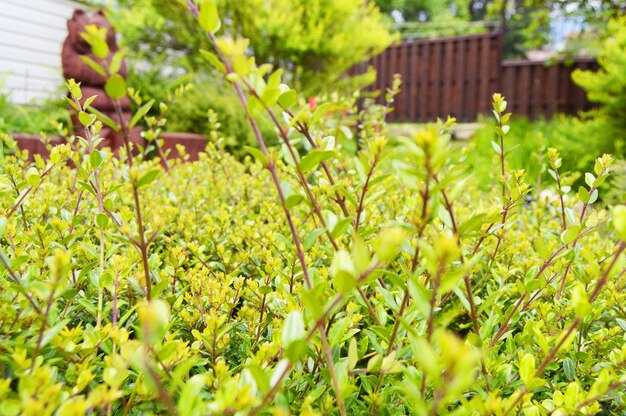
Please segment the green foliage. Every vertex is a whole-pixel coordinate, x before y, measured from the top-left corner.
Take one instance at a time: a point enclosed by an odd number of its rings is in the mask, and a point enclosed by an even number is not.
[[[188,77],[167,81],[161,79],[158,73],[161,69],[156,68],[144,71],[132,69],[129,78],[129,85],[143,97],[153,99],[157,102],[169,103],[167,117],[166,131],[179,132],[187,132],[205,135],[210,140],[216,140],[212,136],[215,121],[219,123],[220,137],[224,137],[226,149],[233,153],[241,156],[243,147],[254,143],[254,137],[247,124],[245,111],[239,103],[235,92],[221,81],[212,79],[199,79],[193,83],[187,83]],[[172,99],[172,92],[182,87],[186,88],[185,93],[178,99]],[[272,130],[263,125],[263,130],[266,134],[270,134]],[[158,109],[154,108],[151,113],[155,113]]]
[[[285,68],[291,82],[306,85],[308,95],[321,93],[332,88],[352,91],[372,81],[372,73],[349,79],[342,79],[349,68],[386,47],[393,39],[377,10],[360,0],[318,1],[281,0],[271,4],[254,0],[233,2],[217,2],[226,15],[222,20],[222,32],[243,34],[251,38],[249,45],[257,51],[258,58]],[[209,49],[206,37],[194,24],[190,23],[190,17],[177,2],[154,0],[139,2],[128,2],[120,0],[118,8],[112,8],[110,15],[125,47],[134,52],[128,56],[130,61],[129,86],[158,102],[168,102],[168,93],[181,85],[191,84],[194,88],[186,94],[185,99],[174,102],[167,118],[166,130],[191,132],[211,136],[212,129],[208,119],[209,109],[219,115],[221,132],[227,143],[227,149],[241,155],[242,148],[255,140],[247,125],[245,110],[239,105],[237,95],[214,74],[207,70],[206,57],[198,51]],[[272,135],[272,129],[267,122],[261,122],[261,128],[266,136]],[[146,61],[151,62],[151,66],[145,66]]]
[[[559,149],[562,155],[563,163],[563,171],[578,172],[592,169],[596,154],[612,153],[615,137],[608,135],[599,134],[595,121],[582,120],[573,116],[558,115],[550,120],[538,120],[532,121],[522,118],[511,118],[511,129],[507,139],[509,145],[508,162],[513,169],[524,169],[530,179],[536,182],[541,174],[540,182],[549,179],[546,167],[545,151],[550,147]],[[485,120],[485,126],[477,131],[474,137],[474,142],[467,151],[468,161],[472,166],[475,172],[482,180],[482,185],[485,189],[495,182],[490,173],[490,166],[493,156],[490,152],[489,144],[493,139],[494,121]]]
[[[68,114],[65,106],[65,102],[61,100],[45,100],[40,102],[35,105],[21,105],[12,103],[8,95],[0,93],[0,132],[9,133],[40,134],[38,133],[58,134],[59,129],[63,129],[63,126],[68,124]]]
[[[307,94],[316,94],[332,85],[335,90],[349,68],[386,48],[394,39],[377,8],[370,1],[354,0],[243,0],[235,2],[217,1],[209,4],[217,4],[223,16],[221,32],[248,38],[258,60],[272,63],[290,72],[290,83],[305,87]],[[167,66],[194,71],[200,69],[203,61],[198,51],[202,48],[207,48],[207,41],[203,33],[196,26],[189,24],[189,16],[178,2],[155,0],[139,2],[117,1],[122,7],[118,11],[112,10],[113,23],[122,38],[123,43],[133,51],[141,51],[139,55],[152,61],[157,57],[163,57]]]
[[[624,117],[626,110],[626,16],[610,21],[607,30],[607,36],[603,43],[598,60],[600,68],[597,72],[576,70],[572,75],[574,81],[587,91],[588,99],[599,104],[599,109],[590,113],[595,126],[595,135],[611,137],[613,142],[611,151],[622,157],[626,157],[626,121]]]
[[[31,164],[23,151],[1,159],[0,172],[0,415],[81,414],[91,413],[196,415],[255,414],[351,415],[356,414],[469,414],[522,415],[624,413],[626,353],[623,286],[626,282],[626,211],[622,205],[609,211],[597,202],[614,165],[610,155],[599,156],[576,193],[564,186],[561,155],[553,148],[546,155],[560,198],[525,204],[530,189],[522,170],[511,170],[506,157],[512,128],[505,98],[494,94],[495,145],[489,145],[499,161],[492,172],[499,186],[482,193],[464,155],[451,145],[449,133],[455,120],[430,125],[408,138],[388,138],[384,119],[399,83],[387,93],[387,105],[357,109],[353,102],[333,99],[313,105],[300,105],[295,90],[282,83],[283,73],[247,60],[247,50],[228,38],[211,39],[231,84],[249,114],[270,118],[281,145],[268,147],[254,117],[248,118],[259,146],[241,163],[212,142],[197,163],[142,161],[124,135],[126,146],[117,156],[97,148],[101,123],[81,106],[79,86],[71,79],[66,84],[85,130],[72,144],[53,147],[48,161],[37,157]],[[158,127],[142,107],[135,113],[149,126]],[[198,14],[209,29],[217,17]],[[357,135],[348,127],[358,119]]]

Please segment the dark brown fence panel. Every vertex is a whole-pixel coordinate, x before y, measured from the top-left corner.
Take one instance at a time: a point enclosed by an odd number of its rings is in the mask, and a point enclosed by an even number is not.
[[[453,116],[462,121],[474,120],[478,113],[489,112],[489,97],[500,86],[501,37],[499,33],[484,34],[429,40],[411,41],[392,46],[365,64],[355,67],[351,73],[363,73],[368,66],[372,66],[377,72],[377,79],[372,89],[384,92],[391,84],[394,74],[400,74],[403,81],[401,92],[396,98],[395,111],[389,115],[388,120],[394,122],[434,121],[437,117]],[[384,100],[384,94],[381,94],[380,101]]]
[[[545,117],[550,118],[556,113],[575,114],[579,111],[588,110],[593,106],[588,100],[584,91],[571,81],[571,74],[575,69],[590,70],[598,70],[598,63],[592,59],[577,59],[570,63],[556,63],[548,66],[545,62],[523,61],[506,61],[502,63],[502,77],[503,81],[501,91],[505,96],[509,104],[509,109],[515,116],[525,116],[530,118]]]
[[[428,40],[411,41],[392,46],[366,63],[361,64],[352,69],[351,74],[364,73],[369,65],[377,71],[377,79],[371,89],[381,91],[379,102],[384,101],[385,91],[391,84],[394,74],[400,74],[403,82],[400,94],[396,98],[393,111],[387,118],[393,122],[425,122],[452,115],[462,122],[476,120],[478,115],[491,113],[491,95],[495,92],[503,93],[509,103],[509,108],[515,115],[533,118],[542,116],[548,118],[557,113],[575,114],[592,107],[584,92],[571,81],[571,73],[576,69],[597,70],[598,64],[594,59],[577,59],[569,64],[559,63],[547,66],[545,62],[527,61],[502,61],[502,37],[499,32],[493,33]]]

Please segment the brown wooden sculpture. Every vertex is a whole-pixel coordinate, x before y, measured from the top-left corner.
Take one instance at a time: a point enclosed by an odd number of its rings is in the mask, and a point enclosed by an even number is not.
[[[98,10],[91,16],[83,10],[75,9],[72,17],[67,23],[68,35],[64,42],[61,55],[62,61],[63,74],[66,79],[73,78],[76,82],[80,82],[83,95],[82,102],[92,96],[97,95],[96,99],[92,102],[91,106],[103,113],[118,123],[128,123],[131,117],[131,105],[127,96],[118,101],[122,111],[121,119],[116,113],[113,100],[108,97],[104,90],[105,78],[80,59],[80,55],[85,55],[107,68],[114,53],[119,50],[116,40],[115,32],[110,23],[106,18],[102,10]],[[94,25],[100,28],[106,28],[106,40],[110,50],[109,54],[104,60],[100,60],[94,56],[89,45],[81,36],[87,25]],[[100,134],[105,140],[102,144],[116,149],[123,146],[123,137],[109,128],[104,127]],[[82,135],[83,128],[79,122],[76,114],[72,114],[73,124],[78,135]],[[126,64],[122,63],[119,75],[126,77],[127,73]],[[139,131],[134,131],[131,135],[135,140],[139,139]]]

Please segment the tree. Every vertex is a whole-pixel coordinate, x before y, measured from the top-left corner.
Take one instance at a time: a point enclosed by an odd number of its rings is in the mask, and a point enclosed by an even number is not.
[[[376,0],[379,7],[387,14],[401,17],[404,22],[425,22],[420,24],[411,23],[411,35],[424,37],[445,36],[464,32],[471,33],[476,26],[455,27],[451,32],[451,25],[462,25],[467,22],[490,21],[502,22],[505,30],[504,55],[508,58],[523,57],[528,50],[543,48],[549,41],[552,19],[557,15],[581,19],[590,31],[603,31],[609,19],[626,13],[626,1],[622,0],[472,0]],[[434,31],[431,23],[447,23],[443,30],[438,26]]]
[[[592,118],[590,122],[595,128],[595,137],[607,139],[612,142],[611,151],[623,158],[626,154],[626,120],[624,116],[626,112],[626,16],[611,20],[607,26],[607,32],[598,60],[600,68],[597,72],[576,70],[573,74],[573,80],[585,90],[590,100],[599,104],[598,108],[591,112]]]
[[[385,49],[394,39],[383,16],[372,1],[354,0],[239,0],[235,2],[222,0],[218,2],[223,24],[222,33],[235,37],[241,36],[250,39],[250,47],[260,63],[271,63],[289,70],[291,81],[297,87],[306,86],[307,92],[314,93],[338,82],[353,65],[364,61]],[[205,35],[195,28],[181,4],[168,0],[148,0],[140,2],[129,0],[117,0],[118,8],[113,10],[114,19],[126,45],[131,49],[140,51],[149,60],[160,57],[164,60],[163,64],[183,68],[187,71],[197,71],[202,61],[198,52],[200,48],[208,48]]]

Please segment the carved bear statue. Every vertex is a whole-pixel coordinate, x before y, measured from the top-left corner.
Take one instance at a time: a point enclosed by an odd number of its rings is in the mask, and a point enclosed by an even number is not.
[[[122,121],[116,113],[113,101],[105,94],[104,85],[107,79],[95,71],[87,64],[81,60],[80,56],[85,55],[105,67],[109,65],[114,53],[119,50],[114,29],[106,18],[102,10],[98,10],[91,16],[83,10],[75,9],[71,19],[67,21],[68,35],[63,44],[61,56],[63,75],[67,80],[71,78],[80,83],[83,94],[82,103],[89,97],[96,95],[97,99],[92,102],[92,106],[117,122],[128,123],[131,117],[131,105],[129,100],[126,96],[120,100],[122,112]],[[110,50],[109,56],[100,61],[91,51],[90,45],[81,36],[87,25],[94,25],[100,28],[106,28],[106,40]],[[104,145],[109,146],[115,149],[123,145],[122,138],[110,129],[104,128],[101,133],[105,140]],[[77,134],[82,131],[82,127],[74,113],[72,118]],[[127,74],[127,65],[123,62],[118,74],[126,78]],[[139,132],[134,131],[132,135],[133,141],[138,141]]]

